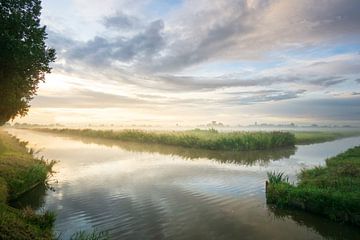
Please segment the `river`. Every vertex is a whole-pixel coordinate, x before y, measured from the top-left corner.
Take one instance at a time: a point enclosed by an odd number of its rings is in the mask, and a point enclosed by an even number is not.
[[[29,147],[40,151],[36,154],[46,159],[59,161],[53,168],[56,172],[50,179],[50,189],[40,186],[22,197],[15,205],[19,207],[29,205],[41,211],[48,210],[56,212],[55,230],[66,240],[76,231],[85,230],[107,231],[112,239],[272,239],[360,239],[360,230],[355,227],[334,223],[322,217],[299,211],[280,211],[266,204],[265,195],[265,182],[267,171],[282,171],[289,175],[291,181],[296,182],[296,175],[302,169],[325,164],[325,159],[360,144],[360,137],[342,139],[324,143],[300,146],[290,149],[237,153],[199,150],[182,148],[119,142],[87,138],[71,137],[25,130],[10,129],[7,131],[21,140],[29,142]]]

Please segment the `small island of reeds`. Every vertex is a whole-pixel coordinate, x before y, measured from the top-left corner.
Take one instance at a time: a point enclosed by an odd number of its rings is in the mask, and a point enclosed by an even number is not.
[[[213,150],[238,151],[277,149],[275,148],[293,147],[295,144],[295,138],[293,133],[279,131],[267,132],[248,132],[244,131],[224,132],[220,132],[214,129],[204,130],[197,129],[182,131],[153,131],[135,130],[135,129],[115,131],[111,130],[74,129],[36,129],[41,131],[81,136],[107,139],[125,141],[138,142],[152,144],[160,144],[193,148]]]

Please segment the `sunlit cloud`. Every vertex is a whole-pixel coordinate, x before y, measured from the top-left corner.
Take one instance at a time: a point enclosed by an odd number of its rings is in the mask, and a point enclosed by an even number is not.
[[[33,100],[30,115],[21,121],[38,121],[42,116],[56,122],[90,122],[90,118],[97,122],[116,123],[124,121],[134,122],[149,121],[175,123],[180,120],[189,124],[217,120],[233,124],[258,121],[281,122],[293,121],[298,122],[325,121],[359,124],[360,114],[357,94],[360,90],[360,3],[356,0],[325,0],[320,2],[312,0],[297,1],[247,0],[215,1],[210,4],[206,1],[185,0],[181,1],[89,1],[77,0],[64,3],[44,0],[42,22],[48,26],[48,44],[57,49],[57,61],[53,65],[53,73],[47,76],[47,81],[40,86],[38,96]]]

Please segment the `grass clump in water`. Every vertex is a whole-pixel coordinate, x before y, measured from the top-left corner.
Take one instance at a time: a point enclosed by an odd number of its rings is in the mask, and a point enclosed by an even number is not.
[[[295,138],[293,134],[288,132],[275,131],[273,132],[219,132],[215,129],[205,130],[198,129],[185,131],[157,131],[129,130],[114,131],[110,130],[75,129],[37,129],[41,131],[60,133],[81,136],[126,141],[154,144],[160,144],[185,147],[190,148],[195,148],[213,150],[240,151],[249,150],[262,150],[287,147],[292,147],[295,143]]]
[[[288,176],[285,176],[284,172],[277,172],[273,171],[275,172],[269,172],[267,173],[268,179],[270,184],[276,184],[284,182],[288,182]]]
[[[269,175],[269,184],[267,188],[267,202],[274,204],[279,207],[293,207],[302,209],[311,212],[323,215],[335,221],[351,223],[360,226],[360,145],[334,157],[326,160],[326,166],[302,171],[299,175],[299,184],[296,186],[289,184],[283,176],[273,175]]]

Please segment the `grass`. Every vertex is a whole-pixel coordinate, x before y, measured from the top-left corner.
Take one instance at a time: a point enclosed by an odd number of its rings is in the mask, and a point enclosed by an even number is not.
[[[26,147],[26,142],[21,142],[8,134],[0,130],[0,189],[7,189],[4,195],[7,197],[2,200],[11,200],[16,198],[23,193],[40,183],[45,181],[48,173],[51,169],[53,162],[48,164],[42,159],[38,159],[33,157],[31,150],[29,151]]]
[[[311,212],[323,215],[335,221],[345,222],[360,226],[360,145],[334,157],[326,160],[326,166],[302,171],[299,175],[299,182],[297,186],[291,185],[283,175],[284,174],[268,173],[269,183],[267,189],[267,202],[283,208],[296,207]]]
[[[44,240],[53,239],[52,227],[55,217],[52,213],[47,212],[43,214],[37,214],[33,211],[28,209],[22,210],[15,209],[10,207],[5,204],[0,204],[0,239],[7,240],[11,240],[15,239],[20,240],[25,240],[40,239]]]
[[[335,140],[337,139],[356,136],[360,136],[360,132],[356,131],[344,131],[340,132],[340,131],[336,132],[322,131],[296,131],[292,132],[295,136],[296,144],[300,145],[301,144],[307,144],[318,143]]]
[[[295,139],[293,134],[286,132],[282,132],[278,131],[274,132],[219,132],[213,129],[205,130],[198,129],[185,131],[172,131],[162,132],[158,131],[128,130],[115,131],[109,130],[74,129],[73,129],[36,129],[41,131],[74,135],[124,141],[136,142],[152,144],[160,144],[174,146],[212,150],[233,151],[256,150],[262,150],[288,147],[292,147],[295,143]]]
[[[31,152],[26,149],[26,143],[18,141],[17,139],[0,130],[0,239],[53,239],[52,228],[55,217],[52,213],[47,212],[41,215],[36,213],[28,208],[21,210],[13,208],[7,205],[8,201],[15,199],[23,193],[31,189],[40,183],[44,183],[47,177],[48,173],[51,169],[53,162],[48,164],[44,160],[34,158]]]
[[[267,173],[268,179],[270,184],[276,184],[284,182],[286,182],[287,184],[288,180],[288,176],[285,176],[284,172],[278,172],[278,173],[274,171],[275,172],[269,172]]]
[[[108,232],[102,232],[104,231],[98,232],[100,231],[93,230],[92,232],[80,231],[73,234],[70,238],[70,240],[105,240],[109,239],[109,237]]]

